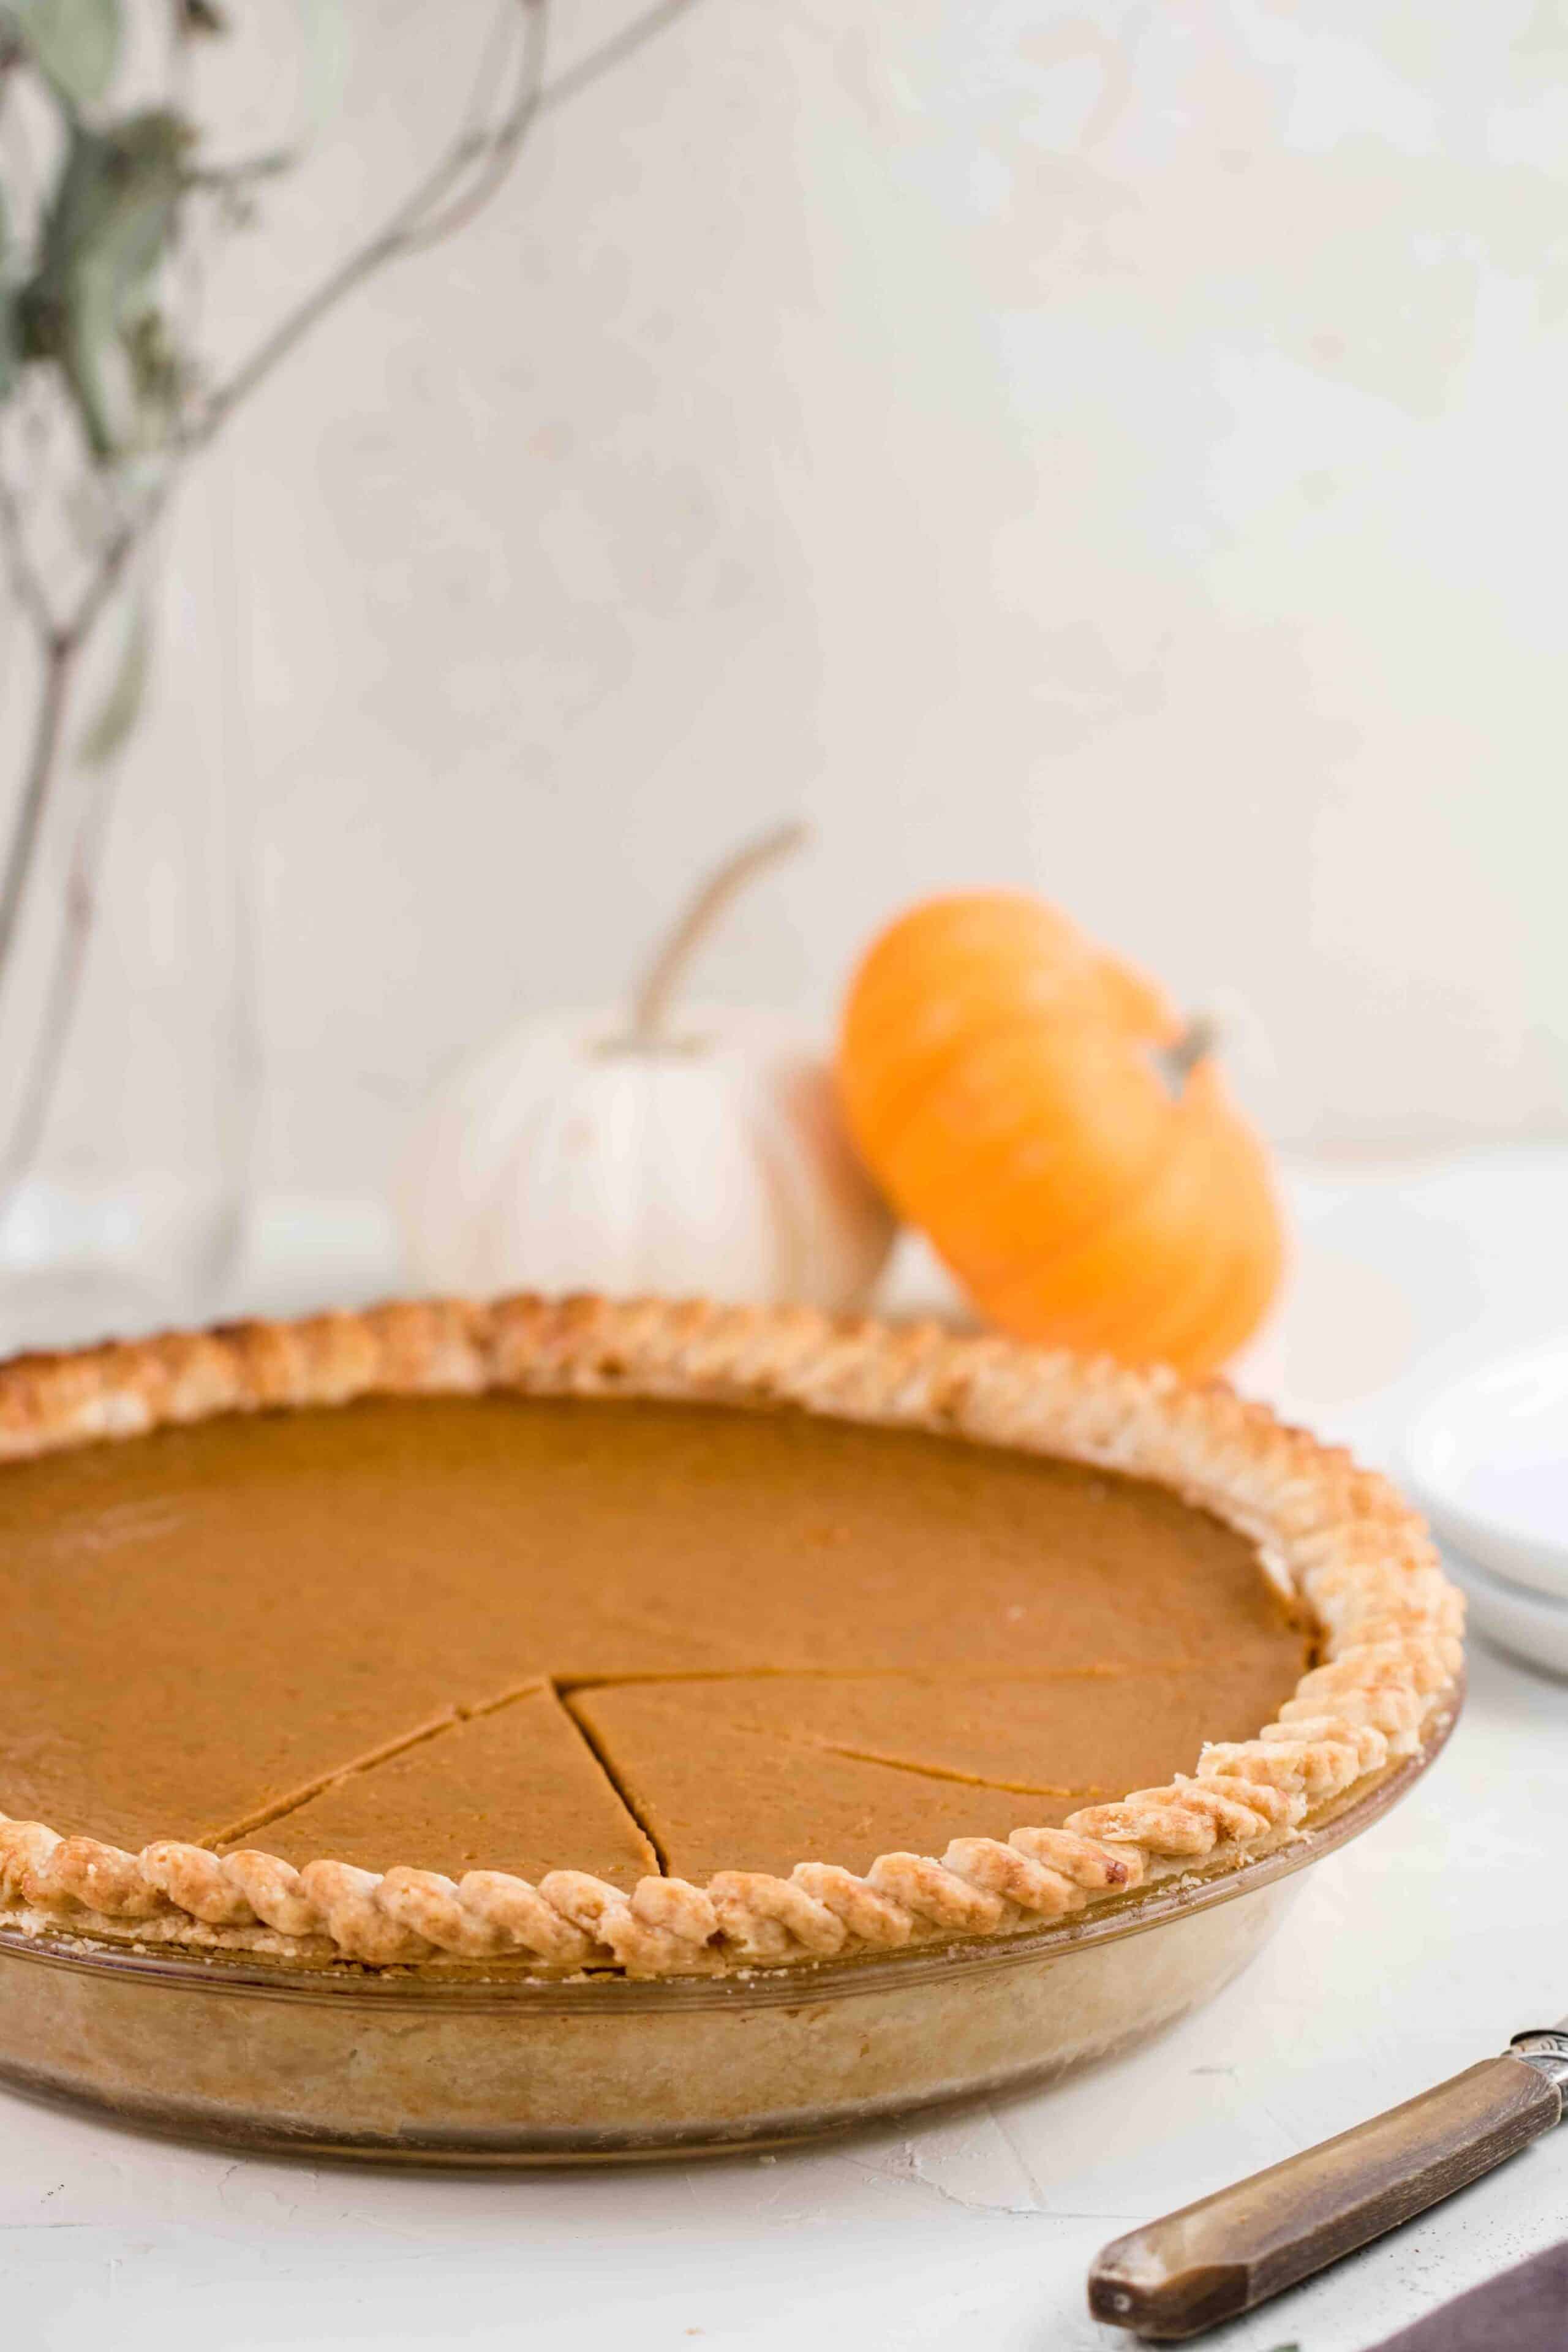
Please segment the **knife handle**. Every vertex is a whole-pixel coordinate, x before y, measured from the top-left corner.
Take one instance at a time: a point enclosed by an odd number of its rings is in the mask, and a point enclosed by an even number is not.
[[[1181,2340],[1251,2308],[1471,2182],[1562,2119],[1565,2093],[1556,2074],[1511,2052],[1477,2064],[1421,2095],[1355,2128],[1118,2240],[1102,2250],[1089,2273],[1089,2301],[1094,2317],[1159,2340]]]

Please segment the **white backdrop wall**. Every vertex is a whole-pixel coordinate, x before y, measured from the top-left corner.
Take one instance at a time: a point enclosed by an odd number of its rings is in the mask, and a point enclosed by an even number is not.
[[[705,858],[779,814],[805,811],[819,842],[711,954],[708,994],[795,1004],[825,1024],[855,947],[900,901],[949,885],[1033,884],[1195,998],[1238,992],[1269,1040],[1245,1086],[1282,1140],[1336,1152],[1568,1128],[1568,824],[1563,786],[1568,567],[1568,15],[1557,0],[702,0],[658,45],[544,123],[503,195],[458,242],[388,275],[333,320],[253,405],[184,507],[174,540],[161,679],[119,819],[132,825],[170,773],[225,776],[256,836],[268,1180],[322,1187],[375,1181],[434,1074],[517,1011],[605,998]],[[274,190],[216,296],[213,336],[232,350],[387,200],[458,110],[490,17],[489,0],[346,0],[344,87],[307,171]],[[239,145],[301,108],[293,13],[235,7],[250,32],[206,69]],[[562,1],[561,64],[622,21],[607,0]],[[99,1005],[83,1045],[112,1057],[115,1024]]]

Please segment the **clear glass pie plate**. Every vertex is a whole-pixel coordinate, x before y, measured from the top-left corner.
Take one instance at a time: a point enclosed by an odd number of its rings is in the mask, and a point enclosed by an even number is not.
[[[1284,1845],[1240,1866],[1189,1868],[1077,1919],[998,1938],[713,1978],[637,1981],[591,1974],[553,1980],[486,1961],[417,1972],[210,1957],[0,1929],[0,2080],[22,2093],[87,2103],[121,2122],[257,2149],[423,2164],[541,2164],[718,2153],[803,2138],[917,2107],[1037,2081],[1148,2035],[1214,1994],[1247,1964],[1278,1923],[1302,1870],[1378,1821],[1435,1759],[1453,1716],[1432,1726],[1423,1749],[1348,1799],[1322,1808]]]

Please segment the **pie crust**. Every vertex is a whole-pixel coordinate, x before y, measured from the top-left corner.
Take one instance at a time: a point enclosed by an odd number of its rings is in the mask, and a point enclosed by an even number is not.
[[[1317,1662],[1257,1738],[1205,1746],[1191,1775],[1073,1812],[1064,1825],[952,1840],[940,1857],[889,1851],[858,1874],[826,1858],[798,1863],[790,1874],[721,1870],[703,1885],[650,1874],[627,1893],[582,1870],[552,1870],[537,1883],[481,1867],[458,1879],[404,1865],[378,1873],[325,1858],[297,1866],[259,1850],[226,1852],[164,1838],[134,1852],[0,1813],[0,1922],[26,1929],[404,1967],[489,1960],[653,1976],[706,1973],[903,1947],[913,1940],[1005,1934],[1123,1896],[1154,1875],[1236,1865],[1298,1833],[1315,1811],[1360,1790],[1415,1749],[1458,1698],[1462,1606],[1417,1518],[1385,1481],[1224,1388],[929,1327],[835,1322],[806,1309],[739,1310],[702,1303],[521,1297],[493,1303],[429,1302],[160,1338],[0,1366],[0,1463],[245,1411],[330,1407],[364,1397],[514,1393],[775,1406],[1062,1457],[1161,1484],[1245,1535],[1317,1631]]]

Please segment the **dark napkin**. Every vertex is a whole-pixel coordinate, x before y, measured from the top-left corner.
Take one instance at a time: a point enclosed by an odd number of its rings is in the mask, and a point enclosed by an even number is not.
[[[1564,2242],[1456,2298],[1427,2317],[1385,2340],[1374,2352],[1568,2352],[1568,2244]]]

